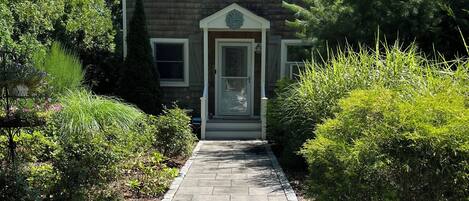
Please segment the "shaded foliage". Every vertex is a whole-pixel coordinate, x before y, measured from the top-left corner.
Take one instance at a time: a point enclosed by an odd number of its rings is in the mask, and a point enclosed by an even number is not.
[[[159,75],[152,56],[152,51],[146,26],[146,18],[142,0],[137,0],[135,6],[134,14],[130,22],[127,38],[128,46],[128,54],[125,60],[125,64],[121,72],[121,80],[120,78],[118,93],[122,97],[127,101],[134,104],[147,113],[152,114],[157,114],[161,112],[161,105],[159,83]]]
[[[287,21],[288,25],[296,29],[300,37],[310,39],[321,52],[325,53],[328,48],[343,47],[348,43],[357,48],[359,44],[366,44],[371,46],[375,44],[378,31],[389,41],[393,42],[397,39],[406,44],[414,42],[424,51],[428,54],[433,54],[437,51],[444,54],[448,59],[457,55],[466,55],[466,51],[461,39],[460,30],[467,40],[469,36],[469,5],[466,0],[455,0],[451,1],[439,0],[412,0],[408,1],[378,0],[303,0],[301,4],[296,4],[284,2],[284,6],[295,13],[295,20]]]

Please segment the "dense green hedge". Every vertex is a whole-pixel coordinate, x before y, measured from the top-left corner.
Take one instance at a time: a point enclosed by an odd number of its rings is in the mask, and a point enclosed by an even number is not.
[[[410,98],[401,93],[383,88],[353,91],[349,97],[339,101],[340,111],[333,119],[329,119],[319,126],[316,131],[316,138],[307,142],[301,152],[306,159],[310,169],[308,184],[308,193],[319,200],[385,200],[466,200],[469,195],[469,146],[469,112],[468,97],[462,95],[450,86],[441,85],[447,87],[436,93],[424,92]]]

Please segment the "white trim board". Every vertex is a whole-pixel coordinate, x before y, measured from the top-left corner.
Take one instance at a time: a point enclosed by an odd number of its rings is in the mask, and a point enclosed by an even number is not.
[[[299,39],[285,39],[281,40],[281,60],[280,65],[281,63],[280,72],[280,78],[284,78],[286,75],[286,70],[287,56],[288,46],[294,46],[311,45],[311,42]]]
[[[152,56],[156,55],[155,54],[154,45],[156,43],[178,44],[183,44],[184,46],[184,81],[170,81],[160,80],[160,85],[163,87],[188,87],[189,85],[189,74],[190,76],[189,69],[189,41],[188,39],[176,38],[151,38],[150,41],[152,49]]]

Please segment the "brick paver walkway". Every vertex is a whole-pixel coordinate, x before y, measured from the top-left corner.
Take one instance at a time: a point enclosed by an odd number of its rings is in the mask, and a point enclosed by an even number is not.
[[[280,169],[277,162],[264,142],[256,141],[205,141],[200,145],[200,149],[197,154],[193,157],[191,166],[182,181],[179,185],[172,200],[175,201],[289,201],[296,200],[296,196],[292,193],[291,188]]]

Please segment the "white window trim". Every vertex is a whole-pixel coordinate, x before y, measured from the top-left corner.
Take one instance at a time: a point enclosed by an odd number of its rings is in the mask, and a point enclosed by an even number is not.
[[[155,56],[155,43],[179,44],[183,44],[184,50],[184,56],[183,54],[184,60],[184,81],[170,81],[160,80],[160,86],[165,87],[188,87],[189,85],[189,40],[187,39],[173,38],[151,38],[150,41],[152,49],[152,55]]]
[[[299,62],[288,62],[287,60],[287,56],[288,46],[295,46],[310,45],[311,43],[305,41],[300,39],[285,39],[281,40],[281,60],[280,77],[283,78],[287,76],[286,73],[286,65],[288,64],[292,64],[296,63],[297,65],[301,65],[297,63]],[[288,75],[290,79],[293,78],[292,72],[290,68],[289,71]]]

